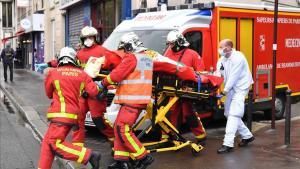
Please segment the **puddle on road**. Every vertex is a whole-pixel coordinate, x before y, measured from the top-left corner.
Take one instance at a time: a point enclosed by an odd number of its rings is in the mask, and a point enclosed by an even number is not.
[[[13,114],[15,114],[15,111],[11,104],[7,98],[8,97],[4,97],[3,100],[4,106],[5,104],[7,111],[8,109],[8,113]]]
[[[10,101],[3,93],[4,92],[0,91],[0,98],[3,104],[2,104],[4,107],[5,112],[7,112],[7,113],[16,115],[16,121],[18,125],[25,127],[26,125],[26,123],[20,112],[18,112],[18,111]]]

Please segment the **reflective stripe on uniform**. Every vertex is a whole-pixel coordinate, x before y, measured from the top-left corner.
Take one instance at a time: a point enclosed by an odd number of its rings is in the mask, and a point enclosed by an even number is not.
[[[119,156],[129,157],[129,152],[121,151],[116,151],[115,150],[114,155]]]
[[[47,118],[56,118],[56,117],[60,118],[64,118],[77,119],[77,115],[75,114],[60,112],[58,113],[47,113]]]
[[[135,95],[115,95],[115,99],[120,100],[147,100],[151,99],[151,96],[147,96]]]
[[[77,161],[78,163],[82,163],[83,160],[87,150],[86,148],[82,147],[82,151],[80,152],[79,157]]]
[[[135,157],[138,157],[143,154],[146,150],[145,147],[142,147],[139,152],[135,153],[133,153],[131,154]]]
[[[66,110],[65,100],[62,94],[62,92],[60,86],[59,80],[55,80],[54,83],[55,83],[55,87],[58,93],[59,98],[61,106],[61,112],[65,112]]]
[[[124,80],[119,84],[152,84],[152,80],[136,79],[138,80]]]
[[[144,147],[140,148],[131,136],[129,132],[130,130],[129,125],[125,125],[125,134],[126,138],[130,143],[131,147],[132,145],[134,149],[135,149],[136,153],[131,153],[136,157],[144,153],[145,149]]]
[[[106,78],[109,84],[115,84],[112,80],[109,74]]]
[[[83,160],[86,152],[86,148],[82,148],[82,150],[81,151],[75,150],[65,146],[66,145],[61,144],[61,140],[59,138],[56,142],[56,147],[66,152],[71,154],[79,156],[78,157],[77,163],[78,161],[78,163],[82,163]]]
[[[85,63],[81,63],[80,66],[80,67],[85,68],[86,66],[86,64]]]
[[[76,142],[78,143],[71,143],[74,145],[82,147],[84,146],[84,143]]]
[[[80,97],[82,94],[83,90],[85,86],[86,85],[82,82],[80,85]]]

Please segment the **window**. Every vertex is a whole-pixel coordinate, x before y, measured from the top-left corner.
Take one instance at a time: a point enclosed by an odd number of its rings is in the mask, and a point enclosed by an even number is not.
[[[185,4],[188,4],[195,3],[195,0],[185,0]]]
[[[147,0],[142,0],[140,6],[140,8],[147,8]]]
[[[185,37],[190,44],[189,48],[195,50],[201,57],[202,51],[202,32],[198,31],[193,31],[191,32],[187,32],[185,35]]]
[[[51,57],[55,56],[56,54],[56,49],[55,51],[56,47],[55,49],[56,45],[55,36],[56,30],[55,25],[55,21],[53,18],[51,21]]]
[[[148,48],[156,51],[162,54],[163,54],[166,49],[166,40],[167,34],[171,31],[169,30],[131,30],[130,32],[132,31],[138,35],[139,39],[143,42],[144,46]],[[113,32],[103,44],[103,46],[111,50],[117,50],[118,44],[123,34],[129,33],[129,31],[125,31],[121,32]]]
[[[5,27],[12,27],[12,3],[10,2],[2,2],[2,26]]]

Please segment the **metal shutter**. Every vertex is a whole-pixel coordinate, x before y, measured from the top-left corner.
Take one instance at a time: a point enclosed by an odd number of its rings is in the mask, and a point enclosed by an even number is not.
[[[79,38],[80,32],[83,27],[84,23],[84,16],[83,5],[81,4],[79,5],[77,5],[71,8],[70,9],[68,14],[69,14],[68,30],[69,34],[68,33],[69,37],[69,46],[71,46],[75,47],[75,45],[79,42]]]

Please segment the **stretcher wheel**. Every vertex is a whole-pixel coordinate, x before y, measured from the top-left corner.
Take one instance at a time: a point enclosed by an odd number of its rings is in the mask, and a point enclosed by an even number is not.
[[[191,150],[192,154],[194,157],[198,157],[200,155],[200,151],[196,151],[196,150],[192,148]]]

